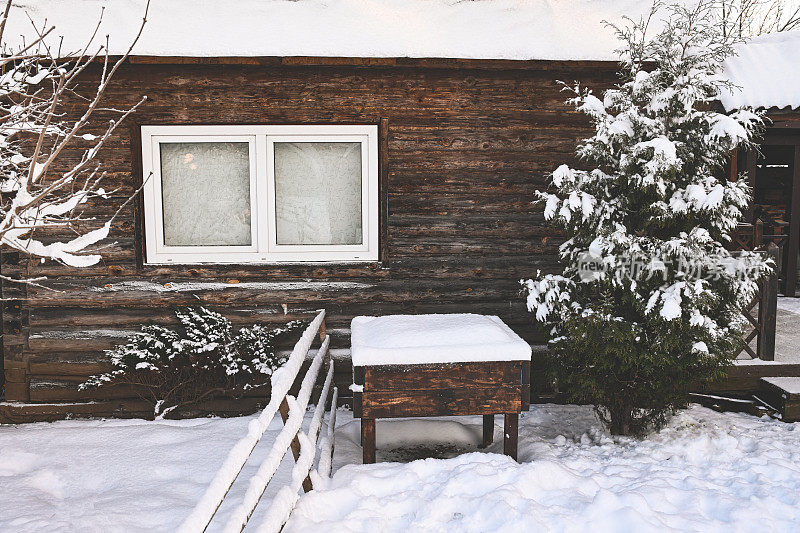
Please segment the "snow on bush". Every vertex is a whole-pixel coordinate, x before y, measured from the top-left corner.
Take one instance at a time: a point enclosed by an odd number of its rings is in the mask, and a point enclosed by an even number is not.
[[[202,307],[175,311],[181,327],[173,329],[157,325],[143,325],[142,331],[129,337],[126,343],[107,351],[112,363],[112,371],[90,377],[80,388],[127,384],[154,405],[154,417],[161,418],[178,408],[193,404],[212,395],[221,393],[240,394],[248,388],[266,383],[265,377],[270,375],[286,361],[286,356],[276,350],[276,341],[285,336],[303,329],[308,324],[303,321],[293,321],[280,328],[272,328],[262,325],[242,328],[235,335],[231,324],[223,315]]]
[[[749,148],[763,127],[761,115],[745,109],[726,115],[713,111],[712,103],[731,85],[720,77],[721,62],[732,53],[732,40],[722,35],[713,2],[703,1],[690,9],[677,4],[668,8],[662,29],[652,38],[647,35],[648,25],[660,12],[657,4],[648,19],[615,29],[622,42],[620,84],[599,97],[576,85],[570,103],[591,118],[597,132],[579,145],[577,153],[586,170],[561,166],[551,174],[555,193],[540,193],[545,217],[566,229],[567,239],[560,249],[564,272],[524,281],[529,309],[539,321],[552,326],[553,374],[575,401],[593,403],[614,434],[640,434],[665,422],[665,415],[685,403],[688,390],[697,383],[719,377],[741,346],[742,306],[753,297],[758,281],[770,267],[759,254],[745,252],[732,254],[723,247],[751,197],[746,180],[729,181],[720,176],[733,148]]]

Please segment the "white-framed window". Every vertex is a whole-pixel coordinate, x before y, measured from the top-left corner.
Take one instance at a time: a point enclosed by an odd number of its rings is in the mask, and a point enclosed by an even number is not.
[[[378,259],[378,159],[377,126],[281,125],[272,126],[256,125],[204,126],[141,126],[146,263],[154,264],[313,262],[324,261],[374,261]]]

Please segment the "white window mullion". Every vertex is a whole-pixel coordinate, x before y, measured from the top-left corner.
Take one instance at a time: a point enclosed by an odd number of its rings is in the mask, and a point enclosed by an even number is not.
[[[267,172],[268,172],[267,138],[266,134],[262,133],[256,136],[256,182],[257,198],[254,204],[257,213],[258,235],[258,253],[260,261],[269,261],[269,229],[271,217],[269,206],[269,192]]]
[[[268,225],[267,232],[267,247],[269,259],[274,261],[273,256],[275,251],[277,234],[276,219],[276,202],[274,156],[274,145],[269,133],[265,137],[267,160],[266,178],[267,200],[265,207],[265,211],[267,214]]]

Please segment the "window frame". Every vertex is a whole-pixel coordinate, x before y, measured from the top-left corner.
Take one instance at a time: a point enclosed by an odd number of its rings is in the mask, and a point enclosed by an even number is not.
[[[379,204],[378,125],[142,125],[141,130],[142,196],[145,249],[144,265],[180,264],[264,264],[328,262],[373,262],[379,259]],[[243,142],[245,138],[250,146],[250,190],[251,246],[168,246],[164,244],[163,201],[161,185],[160,144],[172,142]],[[362,158],[362,243],[355,245],[281,245],[276,242],[277,229],[273,146],[275,142],[338,142],[360,142]]]

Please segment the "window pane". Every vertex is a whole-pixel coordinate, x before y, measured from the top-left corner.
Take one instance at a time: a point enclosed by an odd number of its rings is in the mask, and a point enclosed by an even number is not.
[[[274,147],[274,159],[276,202],[276,231],[278,244],[295,245],[327,244],[332,245],[362,244],[361,176],[362,172],[361,143],[355,142],[275,142]]]
[[[245,246],[251,244],[250,187],[249,145],[245,142],[198,142],[194,143],[160,143],[164,233],[164,244],[170,246],[214,246],[218,245]]]

